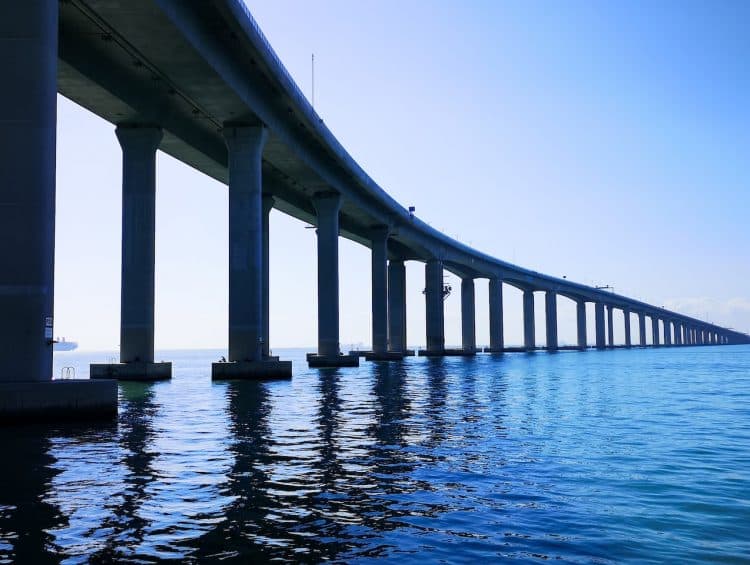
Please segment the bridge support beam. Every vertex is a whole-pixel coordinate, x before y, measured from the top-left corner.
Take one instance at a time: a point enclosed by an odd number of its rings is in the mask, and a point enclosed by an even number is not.
[[[355,367],[359,365],[359,357],[355,355],[343,355],[340,350],[339,335],[339,260],[338,256],[339,216],[341,201],[340,194],[333,192],[317,193],[312,200],[317,214],[317,251],[318,335],[318,352],[307,356],[309,367]]]
[[[113,381],[92,382],[87,380],[52,381],[55,218],[58,1],[0,2],[0,63],[3,69],[3,84],[0,90],[0,391],[0,422],[9,421],[98,417],[113,418],[117,411],[117,384]]]
[[[523,310],[524,332],[524,347],[527,352],[535,350],[535,314],[534,291],[530,289],[523,290]]]
[[[461,282],[461,305],[462,327],[462,347],[464,352],[469,353],[476,353],[476,337],[475,314],[475,286],[473,278],[463,278]]]
[[[268,243],[267,224],[273,201],[267,198],[264,203],[262,191],[262,155],[268,133],[264,126],[226,125],[223,133],[228,152],[229,172],[229,275],[228,362],[214,363],[212,369],[212,379],[258,379],[291,378],[292,374],[291,362],[284,362],[268,356],[267,339],[268,265],[266,248]]]
[[[425,272],[426,329],[426,354],[443,354],[445,349],[444,336],[444,301],[443,264],[439,259],[431,259],[426,263]]]
[[[672,339],[671,338],[671,323],[668,319],[664,319],[663,322],[664,346],[671,346]]]
[[[642,348],[647,346],[646,328],[646,317],[644,313],[640,312],[638,314],[639,340],[639,344]]]
[[[652,346],[659,346],[659,320],[656,316],[651,316],[652,324]]]
[[[171,363],[154,363],[155,240],[156,152],[163,135],[161,128],[150,126],[128,126],[116,127],[116,134],[122,149],[122,236],[120,364],[91,364],[90,369],[91,379],[116,378],[122,380],[162,380],[171,378]]]
[[[262,197],[262,333],[263,337],[262,348],[262,357],[265,359],[270,359],[270,262],[270,213],[276,200],[269,194],[263,194]]]
[[[596,343],[596,349],[602,349],[606,348],[605,335],[604,304],[598,301],[595,305],[595,321]]]
[[[381,360],[400,359],[402,356],[394,356],[388,353],[388,264],[387,259],[389,230],[388,226],[376,226],[371,231],[371,280],[372,288],[371,292],[372,298],[371,302],[372,320],[372,354],[365,358],[372,360]]]
[[[628,348],[632,347],[631,330],[631,312],[627,309],[623,309],[624,324],[625,336],[625,347]]]
[[[611,305],[607,305],[607,325],[608,347],[613,349],[614,345],[614,328],[613,319],[614,307]]]
[[[390,260],[388,268],[388,297],[389,351],[402,354],[406,353],[406,278],[404,261],[399,260]]]
[[[555,292],[547,291],[545,295],[546,342],[547,351],[557,351],[558,347],[557,307],[557,296]]]
[[[586,302],[583,300],[578,300],[576,303],[577,329],[577,340],[578,348],[582,350],[587,349],[587,339],[586,316]]]
[[[504,349],[503,303],[503,298],[502,279],[498,278],[491,278],[489,282],[489,324],[490,344],[489,349],[484,350],[494,353],[502,353]]]

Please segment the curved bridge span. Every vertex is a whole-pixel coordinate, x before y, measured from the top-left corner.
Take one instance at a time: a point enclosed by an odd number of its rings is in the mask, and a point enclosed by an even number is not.
[[[298,89],[241,0],[130,0],[126,3],[103,0],[42,0],[1,5],[0,56],[12,79],[2,93],[3,169],[15,173],[3,186],[0,210],[0,233],[7,239],[24,230],[38,234],[13,250],[2,249],[0,259],[14,274],[2,272],[0,300],[4,309],[12,300],[15,319],[0,326],[0,337],[22,356],[2,352],[0,374],[11,373],[23,381],[49,381],[51,349],[43,319],[51,326],[54,199],[55,93],[60,93],[113,124],[123,151],[123,245],[120,364],[92,367],[92,376],[127,378],[169,378],[172,366],[153,362],[155,151],[159,149],[229,186],[229,362],[213,365],[214,377],[290,377],[291,365],[268,355],[268,215],[272,207],[318,227],[318,351],[307,359],[314,366],[337,366],[358,363],[358,358],[339,351],[338,310],[338,239],[340,235],[372,248],[373,344],[370,359],[400,359],[406,352],[404,260],[425,262],[427,355],[474,354],[474,279],[490,279],[490,351],[503,352],[502,285],[512,285],[524,291],[524,350],[534,350],[534,292],[546,292],[546,349],[557,350],[557,295],[565,296],[578,304],[578,348],[586,348],[586,303],[595,303],[597,348],[613,346],[612,313],[615,308],[625,312],[625,345],[646,345],[646,318],[651,318],[651,345],[682,345],[748,343],[747,335],[606,291],[525,269],[478,251],[439,232],[411,214],[376,184],[343,148]],[[462,349],[445,350],[443,324],[443,269],[462,278]],[[631,315],[638,319],[631,339]]]

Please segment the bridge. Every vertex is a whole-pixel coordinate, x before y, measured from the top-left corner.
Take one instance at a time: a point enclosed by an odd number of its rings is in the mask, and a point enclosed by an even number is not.
[[[291,378],[291,363],[269,355],[269,212],[274,208],[317,227],[318,350],[307,357],[310,367],[357,366],[360,357],[339,351],[339,236],[369,247],[372,253],[372,346],[365,359],[398,360],[407,354],[405,260],[425,263],[426,347],[420,355],[476,355],[474,280],[489,279],[490,354],[508,351],[503,338],[503,287],[508,284],[523,291],[524,350],[535,350],[534,293],[545,293],[546,350],[558,350],[557,300],[560,295],[577,303],[577,349],[587,349],[586,304],[595,304],[595,348],[614,347],[613,311],[624,312],[625,347],[750,343],[750,336],[601,289],[535,272],[482,253],[432,228],[394,200],[366,174],[335,138],[286,71],[241,0],[130,0],[126,3],[97,0],[32,0],[0,3],[0,58],[5,78],[0,94],[0,318],[0,414],[16,417],[34,414],[110,415],[116,411],[116,379],[170,379],[171,363],[154,363],[155,157],[158,149],[229,187],[229,296],[228,361],[212,365],[212,378]],[[111,123],[123,151],[121,333],[120,363],[91,366],[91,381],[52,381],[53,289],[55,194],[56,101],[58,92]],[[461,278],[462,348],[446,349],[444,335],[443,275],[446,270]],[[647,343],[646,318],[651,320],[651,344]]]

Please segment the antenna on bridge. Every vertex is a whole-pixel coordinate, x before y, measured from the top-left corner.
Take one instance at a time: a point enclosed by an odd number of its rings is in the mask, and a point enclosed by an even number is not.
[[[315,64],[314,53],[312,53],[311,56],[311,63],[312,93],[312,104],[313,110],[315,107]]]

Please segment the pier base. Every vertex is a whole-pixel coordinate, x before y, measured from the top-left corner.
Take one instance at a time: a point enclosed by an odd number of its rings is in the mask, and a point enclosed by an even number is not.
[[[130,362],[130,363],[90,364],[90,379],[111,379],[133,381],[154,381],[167,380],[171,379],[172,373],[172,362],[149,363],[143,362]]]
[[[475,356],[479,349],[472,350],[456,349],[445,349],[440,351],[419,350],[417,353],[418,356],[423,357],[435,357],[458,356]]]
[[[212,364],[212,380],[255,380],[288,379],[292,379],[292,361],[284,361],[272,360],[269,357],[268,360],[258,361],[226,362],[218,362]]]
[[[347,355],[341,354],[337,356],[328,356],[310,353],[306,355],[309,367],[314,368],[352,367],[359,367],[359,355]]]
[[[94,381],[82,379],[74,380],[67,380],[19,382],[0,382],[0,423],[98,419],[115,419],[117,415],[117,402],[118,392],[116,380],[104,380]]]
[[[363,357],[368,361],[398,361],[403,360],[405,354],[400,352],[387,351],[381,353],[367,352]]]

